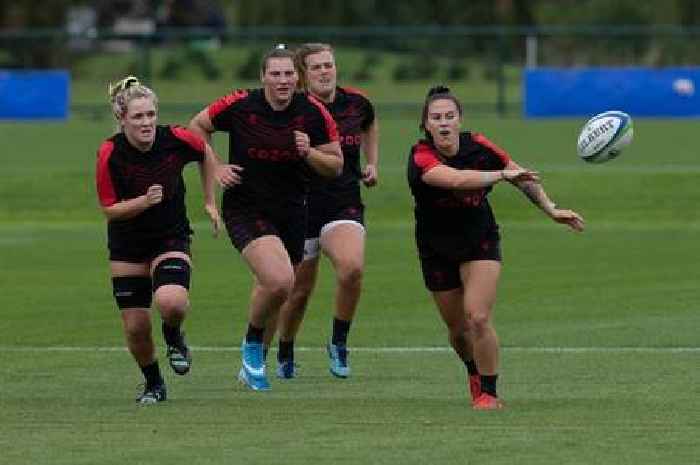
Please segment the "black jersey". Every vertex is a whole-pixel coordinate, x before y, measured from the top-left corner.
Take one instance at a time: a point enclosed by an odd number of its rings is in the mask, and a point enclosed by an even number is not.
[[[224,209],[229,201],[283,208],[287,205],[303,205],[311,176],[311,169],[297,151],[293,131],[297,130],[308,134],[312,147],[338,140],[336,124],[326,109],[318,100],[300,93],[295,93],[288,107],[280,111],[274,111],[265,98],[263,89],[238,90],[217,100],[208,107],[208,113],[215,130],[229,132],[229,162],[243,166],[242,180],[240,184],[226,190],[224,194]]]
[[[362,176],[361,170],[360,155],[362,133],[366,132],[374,121],[375,117],[374,109],[371,103],[361,91],[348,87],[337,87],[334,102],[324,104],[337,123],[344,160],[343,170],[341,175],[331,180],[316,176],[312,185],[310,202],[332,202],[339,205],[358,204],[360,200],[360,189],[359,182]]]
[[[120,241],[155,239],[191,233],[185,205],[185,186],[182,174],[184,166],[191,161],[203,162],[205,155],[205,143],[202,138],[183,127],[158,125],[156,129],[155,141],[149,152],[141,152],[130,144],[123,133],[119,133],[103,142],[98,151],[97,158],[96,180],[99,199],[102,206],[110,206],[118,202],[138,197],[145,194],[151,185],[158,184],[163,185],[163,197],[162,202],[151,207],[134,217],[123,220],[113,220],[108,222],[108,233],[110,242],[118,237]]]
[[[422,140],[412,147],[408,165],[408,181],[415,203],[415,217],[418,231],[426,231],[462,234],[466,232],[476,232],[496,226],[492,211],[487,199],[491,187],[474,190],[451,190],[429,185],[422,180],[422,175],[439,164],[462,170],[480,170],[487,171],[504,169],[510,160],[509,155],[481,134],[462,132],[459,139],[459,151],[454,157],[443,157],[430,142]]]

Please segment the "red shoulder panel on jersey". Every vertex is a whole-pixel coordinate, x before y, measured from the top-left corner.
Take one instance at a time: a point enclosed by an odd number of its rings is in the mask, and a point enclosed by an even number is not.
[[[418,143],[413,154],[415,164],[421,169],[421,173],[423,174],[441,163],[441,162],[436,155],[434,148],[424,143]]]
[[[220,98],[211,104],[209,106],[207,109],[210,119],[214,119],[214,117],[220,113],[225,110],[236,102],[248,96],[248,92],[246,90],[238,89],[231,93]]]
[[[101,205],[107,207],[117,203],[118,199],[113,185],[109,167],[109,160],[114,148],[114,142],[107,140],[100,147],[98,151],[96,173],[96,183],[99,200]]]
[[[205,153],[205,147],[206,145],[204,139],[197,134],[193,132],[188,129],[181,126],[173,125],[175,126],[170,126],[171,131],[173,135],[187,144],[195,150],[203,154]]]
[[[319,100],[314,97],[310,95],[306,94],[309,101],[318,108],[322,115],[324,119],[325,124],[328,137],[331,142],[339,141],[339,135],[336,122],[335,121],[326,108]]]
[[[366,98],[368,98],[368,96],[366,92],[358,88],[352,87],[347,87],[343,86],[342,88],[346,93],[351,94],[356,94]]]
[[[495,153],[502,161],[506,165],[510,162],[511,158],[507,152],[492,142],[482,134],[478,133],[475,133],[472,138],[475,142],[489,149]]]

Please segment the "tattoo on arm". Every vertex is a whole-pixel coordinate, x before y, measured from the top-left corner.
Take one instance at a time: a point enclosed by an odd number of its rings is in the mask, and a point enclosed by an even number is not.
[[[529,181],[527,182],[518,183],[519,189],[526,195],[531,202],[540,208],[544,209],[546,205],[546,201],[545,197],[544,192],[541,187],[537,184]]]

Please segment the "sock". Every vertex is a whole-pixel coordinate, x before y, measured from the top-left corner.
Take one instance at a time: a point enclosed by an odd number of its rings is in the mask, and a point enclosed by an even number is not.
[[[161,375],[157,359],[154,362],[144,367],[140,367],[146,381],[146,386],[149,387],[158,386],[164,384],[164,381]]]
[[[180,344],[181,334],[180,329],[180,325],[173,327],[162,321],[162,331],[165,341],[168,346],[177,346]]]
[[[496,387],[498,375],[481,375],[481,388],[482,392],[489,394],[497,398]]]
[[[470,359],[463,362],[466,368],[468,373],[470,376],[479,374],[475,361],[472,359]]]
[[[252,323],[249,323],[247,332],[246,337],[246,343],[263,343],[263,338],[264,328],[259,328],[255,327]]]
[[[294,361],[294,340],[286,341],[279,340],[279,349],[277,358],[279,362],[288,361]]]
[[[347,345],[347,338],[350,328],[352,321],[347,321],[334,318],[333,325],[332,344],[337,345]]]

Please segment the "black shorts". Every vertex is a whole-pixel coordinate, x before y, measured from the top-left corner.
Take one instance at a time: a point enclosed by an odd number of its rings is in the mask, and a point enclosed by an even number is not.
[[[359,223],[364,227],[364,206],[361,202],[349,205],[332,205],[319,202],[315,204],[310,204],[308,211],[308,218],[306,230],[306,239],[320,238],[320,232],[324,226],[335,221],[353,221]]]
[[[470,240],[458,235],[436,234],[416,231],[416,239],[423,277],[425,285],[431,292],[444,291],[463,287],[460,277],[459,268],[462,263],[479,260],[486,260],[501,261],[500,236],[497,227],[479,235],[476,240]]]
[[[303,256],[304,242],[304,234],[306,226],[306,206],[294,206],[284,210],[275,211],[265,210],[249,205],[244,206],[235,204],[223,206],[223,217],[231,242],[240,253],[253,240],[266,235],[275,235],[281,239],[293,265],[301,262]]]
[[[154,258],[164,253],[173,251],[182,252],[190,256],[191,234],[181,234],[155,239],[138,240],[137,238],[110,237],[109,246],[109,259],[112,261],[121,261],[133,263],[144,263],[152,261]]]

